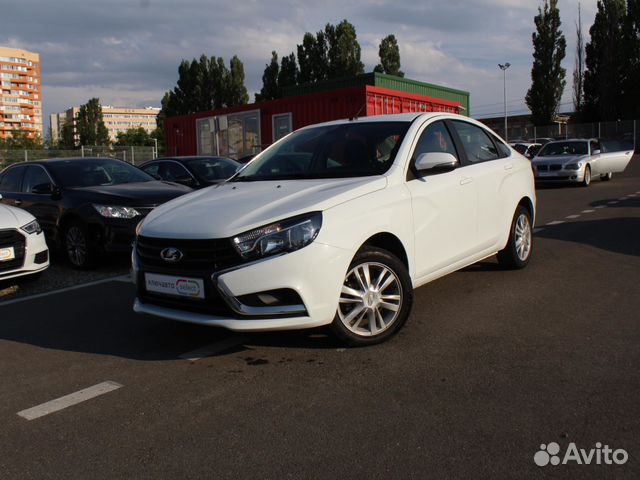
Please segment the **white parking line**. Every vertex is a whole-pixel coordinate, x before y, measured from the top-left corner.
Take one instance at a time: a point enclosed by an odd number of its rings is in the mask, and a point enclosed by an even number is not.
[[[115,390],[120,388],[124,385],[111,381],[107,381],[76,392],[42,404],[16,413],[27,420],[33,420],[41,417],[61,410]]]
[[[113,278],[114,282],[115,281],[126,283],[132,283],[132,279],[130,274],[126,274],[118,277]]]
[[[609,206],[610,205],[614,205],[620,202],[616,200],[611,201],[607,202]]]
[[[580,217],[579,213],[574,215],[570,215],[565,217],[565,218],[570,219],[575,219]]]
[[[588,209],[590,210],[584,210],[580,213],[583,214],[592,213],[596,211],[592,209]]]
[[[242,344],[246,342],[248,338],[244,336],[231,336],[224,339],[183,354],[179,355],[179,358],[185,360],[194,361],[214,355]]]
[[[124,281],[122,278],[126,276],[118,276],[114,277],[111,277],[100,280],[95,281],[51,291],[18,298],[16,299],[4,301],[0,302],[0,307],[17,303],[23,302],[29,300],[40,298],[60,293],[71,291],[82,288],[94,286],[114,281]]]
[[[553,221],[546,224],[546,226],[552,226],[562,224],[567,222],[563,220],[556,220],[558,221]]]
[[[606,205],[599,205],[594,207],[596,209],[603,209],[607,207]]]

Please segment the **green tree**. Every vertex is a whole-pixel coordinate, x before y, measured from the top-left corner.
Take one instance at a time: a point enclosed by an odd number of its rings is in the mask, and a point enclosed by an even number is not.
[[[272,100],[279,97],[278,86],[278,78],[279,72],[278,55],[276,51],[272,51],[272,55],[270,63],[265,66],[265,69],[262,77],[263,85],[260,92],[255,95],[256,101],[263,101]]]
[[[638,118],[640,115],[640,0],[627,0],[627,15],[625,24],[624,39],[624,43],[627,48],[627,55],[628,62],[624,84],[624,90],[627,98],[624,104],[626,107],[625,118]]]
[[[280,69],[277,80],[278,92],[278,96],[282,96],[282,89],[288,86],[296,85],[298,76],[298,69],[295,55],[293,52],[288,56],[284,56],[281,61]]]
[[[584,104],[585,118],[592,121],[599,120],[618,120],[624,111],[624,104],[626,100],[624,93],[625,75],[630,62],[625,56],[628,50],[625,45],[624,28],[626,13],[626,0],[599,0],[597,4],[597,11],[594,22],[589,32],[591,38],[585,48],[585,56],[586,69],[584,81]]]
[[[328,78],[337,78],[358,75],[364,73],[364,65],[361,61],[361,47],[357,40],[356,30],[354,26],[345,19],[336,26],[329,24],[325,26],[325,34],[328,46]]]
[[[0,138],[0,150],[20,149],[23,150],[35,150],[44,148],[43,142],[40,136],[36,134],[30,136],[25,130],[16,129],[11,131],[11,135],[6,138]]]
[[[117,139],[115,145],[120,146],[148,146],[153,144],[150,134],[142,127],[132,127],[124,131],[119,131],[117,134]]]
[[[380,63],[374,69],[375,72],[404,77],[404,73],[400,70],[401,66],[399,49],[396,37],[392,33],[382,40],[379,46],[379,51]]]
[[[328,79],[328,50],[327,37],[324,31],[318,31],[315,36],[308,32],[304,35],[302,44],[297,46],[299,70],[298,77],[298,83],[306,83],[322,81]]]
[[[578,7],[578,20],[576,24],[576,41],[575,64],[573,75],[573,99],[574,111],[579,118],[583,113],[584,94],[584,76],[585,64],[584,39],[582,30],[581,15],[581,7],[579,2]]]
[[[76,121],[76,127],[80,140],[80,145],[89,145],[96,146],[109,144],[109,134],[103,120],[102,108],[98,98],[92,98],[85,104],[80,106]]]
[[[225,87],[226,85],[224,102],[226,106],[231,106],[247,104],[249,99],[248,93],[244,83],[245,77],[243,64],[237,56],[233,56],[230,61],[230,69],[226,78]]]
[[[531,120],[536,125],[547,125],[552,122],[557,111],[566,83],[565,78],[566,72],[561,63],[565,56],[566,40],[560,28],[561,24],[559,10],[557,6],[559,0],[545,0],[543,8],[538,7],[538,14],[534,19],[536,30],[532,35],[534,50],[533,55],[534,59],[531,73],[532,83],[530,88],[525,97],[525,101],[531,112]]]
[[[58,144],[58,148],[65,149],[74,149],[76,146],[75,134],[73,125],[71,122],[67,122],[62,125],[60,134],[60,138]]]

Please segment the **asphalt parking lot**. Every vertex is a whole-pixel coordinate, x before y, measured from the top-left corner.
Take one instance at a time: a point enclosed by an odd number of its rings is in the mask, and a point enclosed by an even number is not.
[[[534,258],[524,271],[502,271],[493,258],[417,289],[413,314],[399,335],[383,346],[346,350],[321,331],[246,335],[134,315],[131,309],[134,293],[127,279],[127,259],[112,260],[97,273],[70,278],[65,266],[55,266],[39,282],[7,291],[0,301],[0,478],[544,478],[639,478],[640,472],[640,160],[636,156],[626,171],[609,182],[594,181],[590,188],[548,187],[539,189]],[[625,465],[535,465],[533,455],[550,442],[590,450],[598,443],[629,452]]]

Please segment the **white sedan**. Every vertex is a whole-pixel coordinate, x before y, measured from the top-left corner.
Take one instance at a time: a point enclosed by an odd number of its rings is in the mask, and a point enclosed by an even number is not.
[[[24,210],[0,204],[0,281],[39,274],[49,267],[49,251],[41,227],[33,216]]]
[[[510,148],[485,125],[463,116],[435,113],[414,113],[339,121],[306,127],[286,136],[264,151],[229,181],[181,197],[156,208],[138,227],[133,259],[133,271],[138,293],[133,310],[172,319],[244,331],[299,329],[330,325],[335,335],[350,345],[364,345],[382,342],[399,330],[411,312],[414,288],[495,254],[506,268],[524,268],[531,257],[536,198],[530,161]]]

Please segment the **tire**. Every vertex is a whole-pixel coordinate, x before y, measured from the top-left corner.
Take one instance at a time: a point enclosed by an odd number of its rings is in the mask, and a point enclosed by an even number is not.
[[[413,301],[413,292],[412,283],[405,265],[395,256],[386,250],[365,246],[358,251],[351,263],[344,280],[336,315],[331,325],[331,329],[335,336],[346,344],[354,347],[372,345],[384,342],[398,332],[406,321],[410,313]]]
[[[608,173],[601,175],[600,176],[601,181],[610,181],[612,177],[612,172],[608,172]]]
[[[585,171],[583,181],[581,182],[581,186],[586,187],[590,186],[591,180],[591,170],[589,165],[588,165],[586,166],[585,167]]]
[[[498,261],[504,268],[511,269],[522,269],[528,264],[532,254],[533,248],[533,242],[531,220],[531,215],[527,209],[521,205],[518,205],[511,224],[508,241],[506,247],[497,254]]]
[[[96,264],[96,254],[94,246],[91,243],[86,226],[80,222],[75,221],[68,224],[64,230],[63,243],[63,249],[65,257],[73,269],[82,270],[89,270],[95,268]]]

